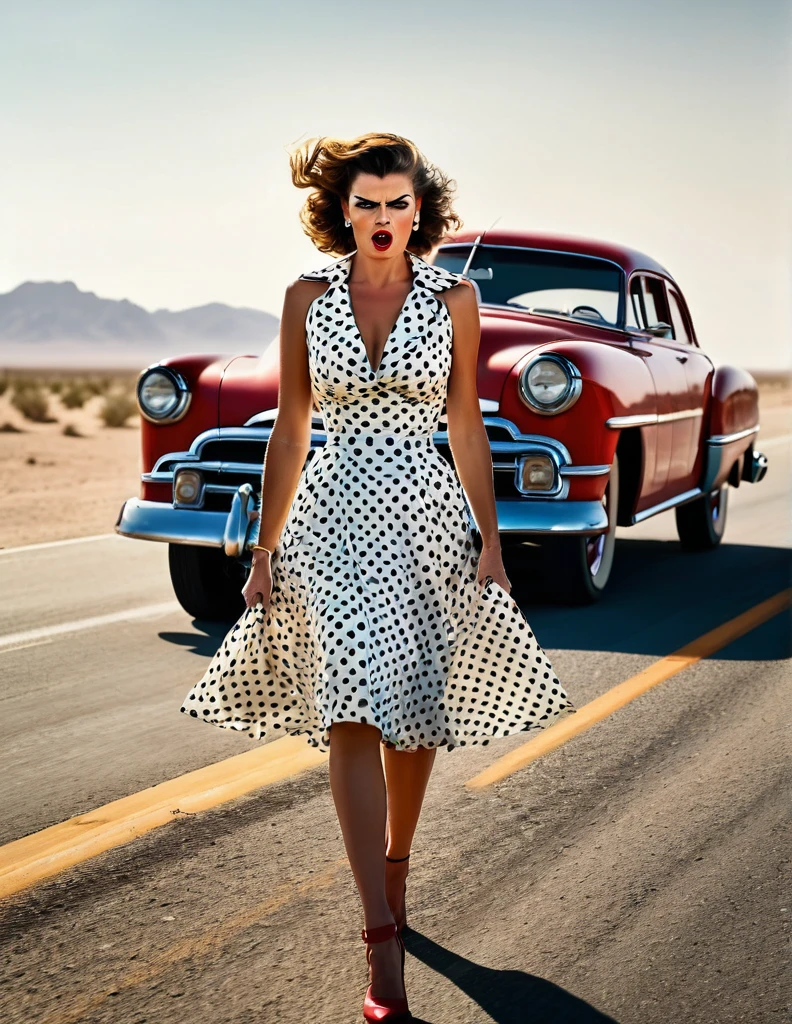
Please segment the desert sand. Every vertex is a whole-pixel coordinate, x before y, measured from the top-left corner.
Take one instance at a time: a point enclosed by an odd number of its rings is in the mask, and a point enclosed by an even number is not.
[[[50,414],[57,422],[33,423],[23,417],[10,403],[10,387],[0,398],[0,549],[112,532],[123,501],[139,493],[140,455],[140,425],[138,415],[131,416],[126,427],[106,428],[98,415],[104,399],[97,395],[87,400],[83,408],[66,409],[55,394],[50,396]],[[760,451],[762,439],[788,433],[792,424],[792,389],[787,378],[760,380]],[[84,437],[63,436],[64,425],[71,423]],[[16,433],[1,429],[8,423],[22,432]]]

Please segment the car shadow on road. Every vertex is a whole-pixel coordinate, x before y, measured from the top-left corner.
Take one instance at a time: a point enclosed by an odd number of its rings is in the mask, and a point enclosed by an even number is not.
[[[523,610],[545,649],[565,649],[573,638],[575,649],[662,657],[789,587],[792,580],[792,553],[789,549],[724,543],[714,551],[685,553],[676,541],[617,538],[613,570],[604,595],[596,603],[574,606],[557,603],[548,597],[543,586],[538,550],[530,544],[506,544],[502,553],[513,596]],[[792,634],[786,626],[788,614],[755,628],[717,653],[724,660],[779,660],[792,657]],[[159,639],[204,658],[213,656],[236,620],[222,621],[191,619],[192,631],[160,631]]]
[[[552,602],[543,592],[538,553],[528,545],[511,545],[504,549],[504,565],[512,585],[511,593],[528,618],[545,648],[566,649],[573,637],[576,650],[608,651],[662,657],[790,587],[792,580],[792,552],[785,548],[724,543],[716,550],[691,553],[683,551],[677,541],[618,538],[612,574],[602,597],[594,603],[575,606]],[[792,656],[787,614],[731,643],[716,655],[725,660],[780,660]]]
[[[408,952],[437,973],[445,977],[480,1007],[495,1024],[556,1024],[560,1021],[570,1024],[592,1024],[596,1022],[615,1022],[615,1018],[601,1012],[553,983],[524,971],[488,968],[452,952],[421,933],[407,926],[404,930],[404,941]],[[414,1018],[415,1024],[431,1024],[431,1017]]]

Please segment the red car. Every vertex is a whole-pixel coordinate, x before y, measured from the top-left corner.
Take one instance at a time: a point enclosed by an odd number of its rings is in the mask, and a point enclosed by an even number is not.
[[[597,599],[605,588],[613,563],[616,526],[628,526],[674,507],[681,546],[689,551],[716,547],[725,533],[729,487],[760,480],[766,473],[768,458],[753,447],[759,427],[758,390],[754,378],[742,368],[714,365],[700,347],[683,294],[666,268],[637,251],[610,243],[503,230],[459,233],[436,251],[433,263],[470,278],[479,295],[482,330],[478,374],[480,403],[491,445],[499,524],[503,537],[539,545],[547,588],[561,601],[579,603]],[[143,420],[141,495],[124,503],[115,530],[125,536],[169,542],[171,578],[179,601],[196,618],[225,618],[240,614],[266,445],[277,410],[279,349],[275,342],[260,355],[193,355],[164,360],[143,370],[136,389]],[[325,442],[323,419],[316,413],[309,457]],[[445,432],[435,434],[437,448],[454,465]]]

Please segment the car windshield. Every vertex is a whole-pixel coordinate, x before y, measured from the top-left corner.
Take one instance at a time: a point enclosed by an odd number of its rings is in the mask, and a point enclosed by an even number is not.
[[[568,318],[602,326],[615,326],[618,322],[620,293],[624,276],[621,268],[605,260],[593,257],[526,248],[477,245],[467,276],[478,286],[481,304],[518,307],[538,315]],[[433,264],[459,274],[464,268],[471,253],[471,244],[440,247]]]

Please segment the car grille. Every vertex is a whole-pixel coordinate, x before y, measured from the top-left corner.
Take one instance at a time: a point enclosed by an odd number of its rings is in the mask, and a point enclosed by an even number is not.
[[[270,429],[233,429],[234,436],[216,436],[217,432],[211,432],[210,436],[197,439],[190,452],[174,453],[159,459],[155,471],[147,475],[147,479],[163,482],[172,481],[176,467],[188,467],[200,470],[205,481],[203,509],[229,512],[234,494],[242,483],[250,483],[258,496]],[[522,440],[516,427],[508,421],[495,417],[490,422],[485,414],[484,422],[492,449],[495,497],[500,498],[521,497],[515,483],[518,458],[529,449],[546,453],[551,450],[549,439]],[[454,461],[445,433],[435,434],[435,447],[453,469]],[[312,447],[306,461],[310,460],[318,449],[324,446],[324,433],[314,432]],[[255,432],[258,436],[238,436]],[[227,433],[232,433],[232,428],[225,428]]]

